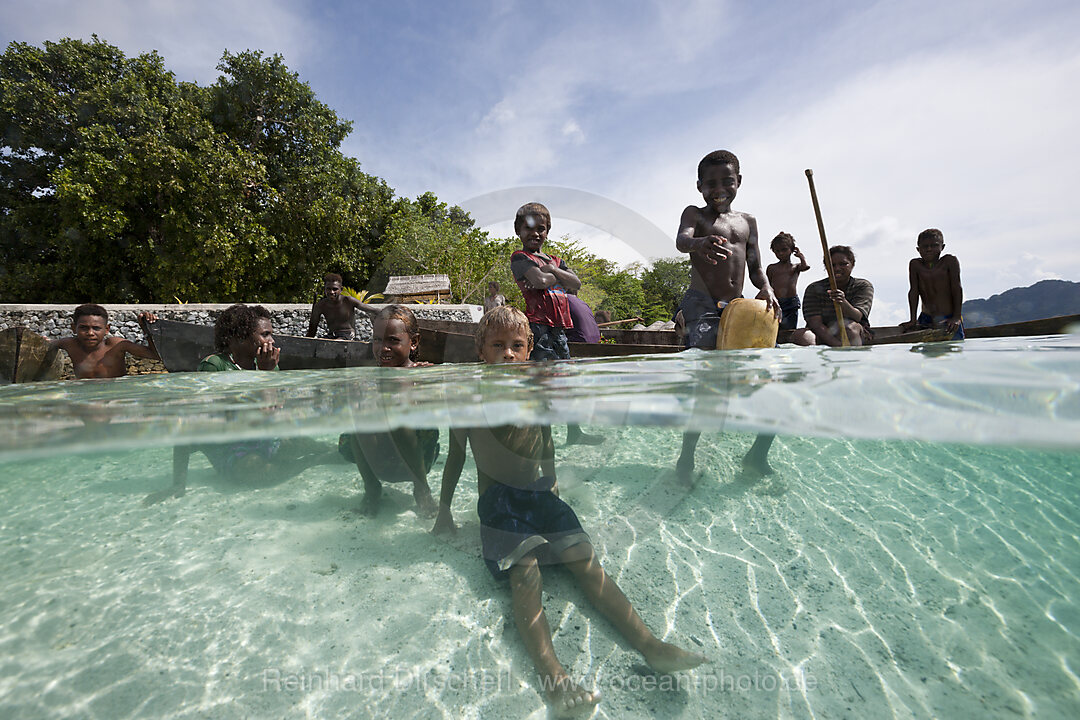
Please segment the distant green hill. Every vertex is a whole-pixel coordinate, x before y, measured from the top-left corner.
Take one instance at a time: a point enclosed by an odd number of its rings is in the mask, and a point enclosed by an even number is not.
[[[963,303],[963,317],[966,327],[977,327],[1039,319],[1063,315],[1080,314],[1080,283],[1061,280],[1045,280],[1028,287],[1011,289],[986,299],[969,300]]]

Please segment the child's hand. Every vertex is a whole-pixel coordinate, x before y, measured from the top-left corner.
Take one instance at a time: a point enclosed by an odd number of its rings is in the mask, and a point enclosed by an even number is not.
[[[451,511],[448,507],[440,505],[439,511],[433,528],[431,532],[436,535],[447,533],[451,535],[455,535],[458,529],[454,523]]]
[[[782,314],[777,298],[771,288],[768,286],[761,289],[755,298],[765,301],[769,309],[777,320],[781,320]]]
[[[715,235],[711,235],[700,239],[701,241],[700,247],[694,251],[711,264],[718,264],[719,261],[728,259],[731,255],[731,251],[725,247],[726,239],[720,236]]]
[[[275,346],[271,340],[260,344],[256,351],[256,365],[259,370],[272,370],[277,366],[280,353],[280,349]]]

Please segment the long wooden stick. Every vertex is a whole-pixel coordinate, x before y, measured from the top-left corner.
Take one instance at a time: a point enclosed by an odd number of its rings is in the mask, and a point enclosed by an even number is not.
[[[806,169],[805,173],[808,180],[810,192],[822,246],[831,289],[834,293],[838,289],[836,282],[824,226],[813,178],[813,173],[811,169]],[[846,329],[846,321],[844,317],[838,300],[834,299],[833,304],[837,319],[842,346],[846,347],[850,345]]]

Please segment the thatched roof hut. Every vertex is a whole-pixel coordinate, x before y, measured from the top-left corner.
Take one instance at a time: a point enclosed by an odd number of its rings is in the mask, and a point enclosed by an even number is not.
[[[451,285],[447,274],[433,274],[431,275],[405,276],[391,276],[383,293],[388,302],[394,303],[417,302],[441,302],[450,298]]]

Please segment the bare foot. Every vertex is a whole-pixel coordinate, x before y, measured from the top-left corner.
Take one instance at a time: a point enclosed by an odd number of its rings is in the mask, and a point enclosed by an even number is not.
[[[657,640],[657,644],[654,648],[643,654],[650,667],[658,672],[665,674],[691,669],[709,661],[706,656],[684,650],[672,644]]]
[[[563,718],[581,717],[590,714],[600,700],[599,693],[591,692],[573,682],[569,677],[565,676],[559,679],[549,678],[541,678],[548,682],[541,683],[547,687],[547,703],[556,717]]]
[[[754,478],[758,478],[773,474],[774,470],[768,462],[767,457],[752,453],[748,453],[743,459],[742,466],[745,473],[749,476]]]
[[[580,444],[593,446],[602,444],[606,438],[600,435],[593,435],[585,433],[581,430],[580,426],[575,424],[568,424],[567,428],[566,445]]]
[[[156,492],[152,493],[145,498],[142,503],[145,508],[168,499],[182,497],[185,493],[185,487],[172,487]]]
[[[775,436],[767,434],[758,434],[752,446],[743,459],[742,463],[744,471],[751,477],[759,478],[774,473],[773,469],[768,462],[768,453]]]
[[[428,518],[432,518],[437,515],[438,507],[432,496],[429,488],[425,486],[422,488],[418,486],[414,486],[414,495],[417,505],[417,512],[421,517]]]
[[[695,464],[693,450],[688,454],[681,454],[676,465],[676,482],[679,486],[688,488],[693,486]]]
[[[369,490],[365,494],[358,509],[359,514],[369,517],[374,517],[377,513],[379,508],[381,497],[381,490],[378,492],[373,492]]]

